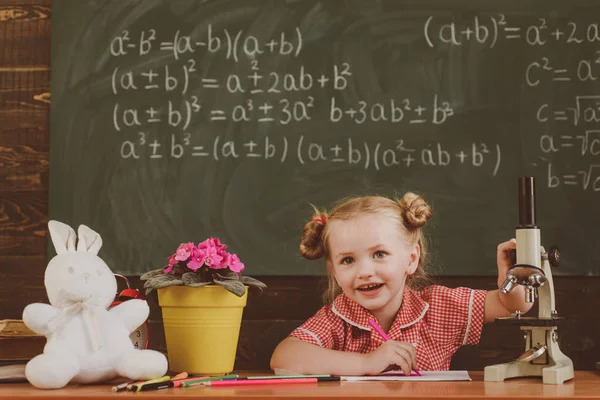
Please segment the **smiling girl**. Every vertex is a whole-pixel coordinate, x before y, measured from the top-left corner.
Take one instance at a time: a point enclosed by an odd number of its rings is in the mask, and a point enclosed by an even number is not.
[[[525,302],[524,289],[520,286],[505,295],[496,290],[491,291],[477,290],[461,287],[453,289],[436,285],[423,286],[427,281],[424,268],[427,253],[421,229],[432,215],[431,207],[419,196],[409,191],[399,201],[379,196],[367,196],[351,199],[335,207],[329,214],[317,212],[305,226],[300,249],[301,255],[311,260],[324,258],[328,270],[330,303],[323,307],[277,346],[271,359],[271,368],[288,370],[305,374],[360,375],[378,374],[390,368],[400,368],[407,375],[413,368],[431,371],[449,369],[452,355],[463,345],[479,343],[483,324],[508,315],[517,310],[527,312],[532,305]],[[498,282],[502,284],[511,265],[509,251],[517,247],[514,238],[497,246]],[[374,318],[391,339],[386,341],[370,326],[368,320]]]

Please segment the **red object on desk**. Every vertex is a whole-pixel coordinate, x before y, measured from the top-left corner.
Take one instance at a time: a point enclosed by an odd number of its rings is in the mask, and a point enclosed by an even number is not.
[[[136,349],[147,349],[149,344],[150,334],[150,329],[148,320],[146,320],[130,334],[130,339]],[[127,300],[136,299],[147,301],[146,297],[138,290],[131,288],[128,280],[125,276],[118,274],[114,274],[115,276],[125,280],[127,288],[120,292],[116,298],[108,308],[111,308],[120,304]]]

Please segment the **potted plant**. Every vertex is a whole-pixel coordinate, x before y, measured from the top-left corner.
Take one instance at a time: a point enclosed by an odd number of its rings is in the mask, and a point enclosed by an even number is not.
[[[226,251],[226,245],[221,243],[218,238],[209,238],[197,245],[192,242],[181,244],[173,255],[169,257],[168,265],[163,269],[150,271],[141,276],[147,294],[156,289],[158,293],[158,302],[162,312],[168,358],[171,370],[206,375],[222,375],[233,371],[243,310],[246,304],[248,287],[266,288],[265,284],[253,278],[242,275],[245,266],[235,254]]]

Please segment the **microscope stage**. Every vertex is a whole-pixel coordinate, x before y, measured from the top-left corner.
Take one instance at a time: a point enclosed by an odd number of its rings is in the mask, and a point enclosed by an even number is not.
[[[496,321],[498,323],[511,325],[530,326],[551,327],[558,326],[561,321],[562,321],[562,317],[545,318],[531,317],[503,317],[501,318],[497,318]]]

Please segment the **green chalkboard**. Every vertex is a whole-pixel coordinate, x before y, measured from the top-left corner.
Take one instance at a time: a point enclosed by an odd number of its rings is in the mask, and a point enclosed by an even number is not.
[[[448,275],[495,275],[495,245],[513,236],[518,221],[517,180],[522,174],[537,178],[537,218],[544,246],[559,245],[563,261],[556,274],[593,275],[600,274],[600,30],[598,1],[520,1],[282,0],[122,0],[106,1],[54,0],[53,4],[49,216],[76,226],[83,223],[102,234],[104,245],[100,253],[115,271],[136,275],[164,265],[179,243],[218,237],[240,256],[250,275],[322,275],[324,264],[305,260],[297,254],[303,224],[311,217],[311,203],[326,208],[341,198],[363,194],[403,194],[407,189],[421,194],[433,205],[434,217],[426,230],[433,255],[433,273]]]

